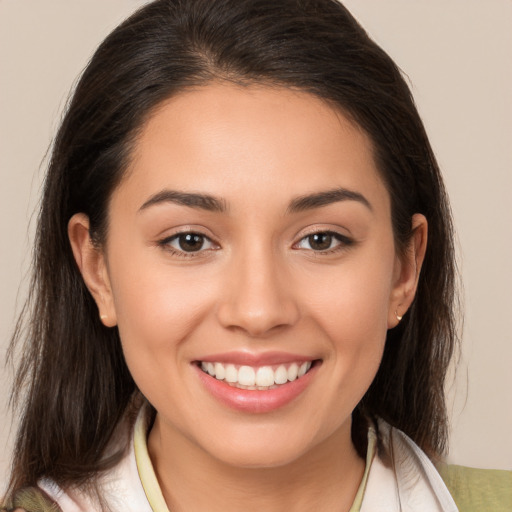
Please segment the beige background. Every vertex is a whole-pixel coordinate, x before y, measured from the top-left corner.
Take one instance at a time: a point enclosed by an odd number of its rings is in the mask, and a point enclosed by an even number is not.
[[[460,264],[465,285],[466,316],[462,356],[455,383],[449,390],[453,429],[450,458],[457,463],[476,466],[512,469],[512,214],[512,0],[347,0],[346,4],[369,32],[408,74],[421,113],[444,172],[454,211],[460,247]],[[32,231],[27,229],[39,195],[44,164],[40,165],[57,126],[70,87],[98,43],[116,24],[143,2],[139,0],[0,0],[0,355],[3,359],[16,314],[22,303],[27,283],[21,285],[29,264]],[[0,482],[8,460],[10,423],[8,419],[0,422]],[[0,405],[3,419],[7,402],[10,372],[0,366]]]

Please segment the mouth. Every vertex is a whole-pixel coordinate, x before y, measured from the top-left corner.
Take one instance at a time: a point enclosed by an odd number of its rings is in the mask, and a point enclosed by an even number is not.
[[[276,389],[287,384],[298,380],[305,376],[318,361],[315,360],[284,363],[276,365],[254,366],[236,364],[210,361],[199,361],[195,364],[206,374],[234,388],[245,390],[258,391],[266,391]]]
[[[281,352],[250,353],[242,351],[211,355],[191,362],[192,366],[203,387],[211,397],[225,406],[244,413],[264,413],[276,411],[299,399],[312,386],[323,363],[323,359],[314,359],[306,356]]]

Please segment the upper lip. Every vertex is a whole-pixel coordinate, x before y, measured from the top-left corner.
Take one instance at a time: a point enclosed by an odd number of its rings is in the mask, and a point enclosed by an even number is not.
[[[314,360],[314,357],[296,354],[285,352],[271,351],[259,353],[254,353],[242,351],[231,351],[233,352],[220,353],[208,355],[197,359],[196,361],[205,362],[216,362],[239,365],[243,365],[255,367],[266,366],[290,363],[301,363]]]

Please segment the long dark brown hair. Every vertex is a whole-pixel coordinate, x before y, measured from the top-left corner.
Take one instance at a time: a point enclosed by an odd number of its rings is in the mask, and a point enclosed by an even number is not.
[[[44,188],[36,236],[31,291],[11,342],[10,357],[19,360],[11,397],[20,418],[9,489],[33,485],[44,476],[62,486],[86,484],[116,460],[104,456],[107,445],[137,390],[125,363],[117,329],[102,326],[95,303],[86,288],[74,260],[67,234],[68,220],[78,211],[89,215],[91,237],[100,247],[107,235],[109,197],[122,178],[141,127],[161,101],[184,90],[216,80],[241,84],[264,83],[307,91],[331,103],[365,130],[373,143],[375,161],[391,196],[394,236],[398,252],[405,248],[411,235],[411,216],[419,212],[428,218],[428,247],[415,300],[399,326],[389,331],[383,359],[374,382],[354,412],[353,440],[360,453],[365,449],[360,442],[363,418],[381,417],[413,438],[432,458],[443,453],[447,442],[447,419],[443,385],[456,340],[454,313],[455,272],[451,215],[440,172],[407,84],[393,61],[368,36],[348,11],[336,0],[156,0],[138,11],[109,35],[95,53],[77,85],[55,141]]]

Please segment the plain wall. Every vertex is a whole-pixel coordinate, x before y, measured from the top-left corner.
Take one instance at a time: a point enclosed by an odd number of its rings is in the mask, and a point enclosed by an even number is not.
[[[512,469],[512,292],[512,26],[512,2],[508,0],[349,0],[344,3],[368,31],[408,75],[415,97],[443,171],[452,203],[458,236],[460,269],[463,278],[466,315],[462,354],[456,379],[448,389],[453,431],[451,441],[450,461],[465,465]],[[96,46],[114,26],[143,2],[138,0],[0,0],[0,358],[4,356],[27,286],[26,273],[29,266],[33,227],[28,228],[39,197],[44,168],[41,163],[58,125],[68,92]],[[8,461],[10,421],[7,404],[11,372],[0,366],[0,407],[3,415],[0,424],[0,482]]]

